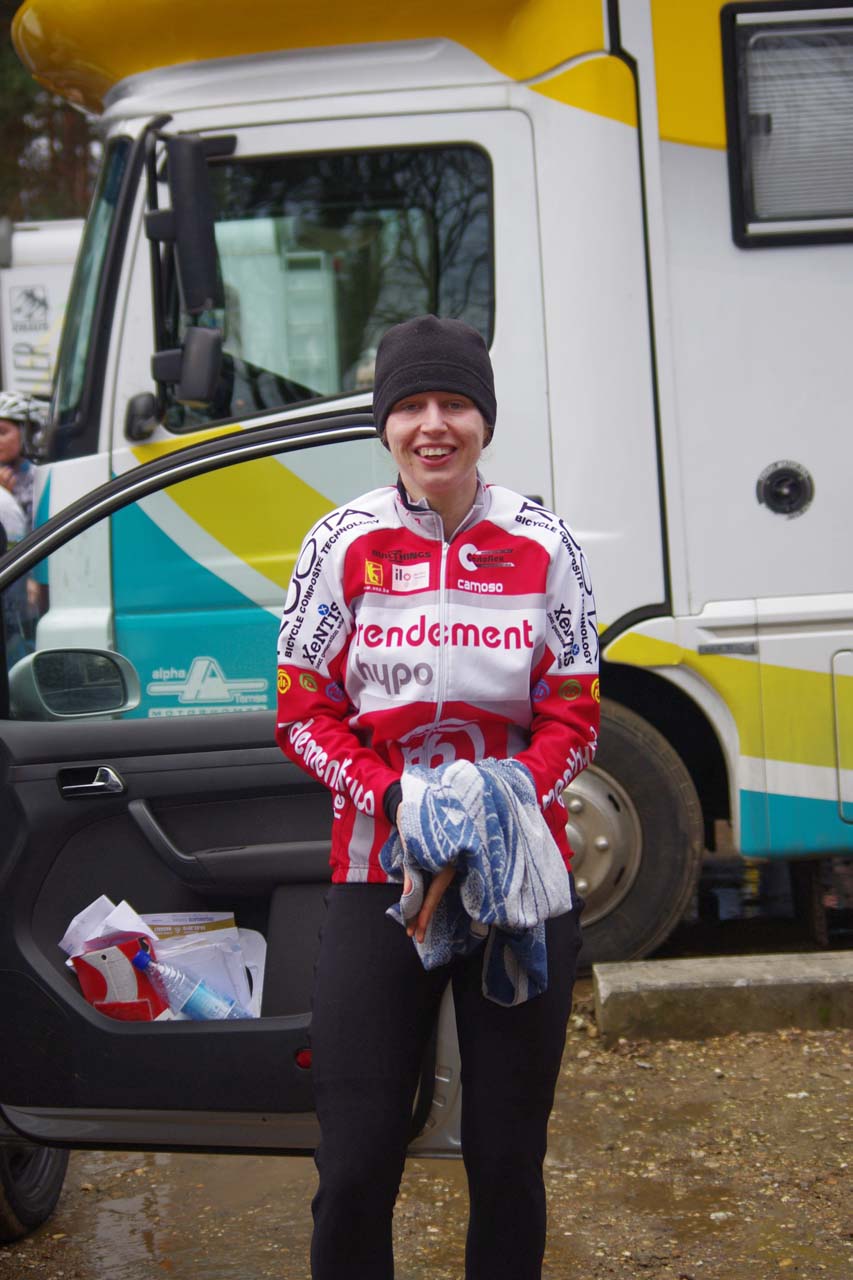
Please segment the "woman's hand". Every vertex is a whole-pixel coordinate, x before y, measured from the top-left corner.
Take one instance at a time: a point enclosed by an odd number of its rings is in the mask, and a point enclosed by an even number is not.
[[[2,466],[0,469],[0,485],[12,492],[15,486],[16,476],[14,469],[8,466]]]
[[[456,866],[451,864],[447,866],[434,876],[426,892],[421,909],[417,917],[409,922],[407,926],[407,933],[409,937],[414,937],[418,943],[423,943],[428,925],[441,899],[456,873]],[[407,873],[404,877],[404,896],[411,891],[412,885]]]

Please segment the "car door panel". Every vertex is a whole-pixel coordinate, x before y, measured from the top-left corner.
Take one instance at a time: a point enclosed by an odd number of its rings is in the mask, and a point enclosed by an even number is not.
[[[313,1109],[310,1073],[295,1063],[295,1054],[307,1046],[311,979],[328,873],[329,797],[272,747],[273,716],[262,713],[216,718],[230,722],[212,736],[205,716],[176,736],[174,724],[109,721],[66,725],[8,723],[4,728],[3,812],[9,815],[14,855],[6,860],[3,900],[0,906],[0,1002],[17,1011],[11,1026],[38,1028],[43,1046],[37,1055],[22,1038],[0,1065],[0,1099],[11,1106],[100,1107],[226,1111],[303,1112]],[[86,1004],[57,944],[72,917],[101,894],[128,901],[139,913],[233,909],[239,924],[261,930],[268,942],[263,1018],[242,1024],[124,1023],[109,1019]],[[142,833],[129,808],[141,803],[188,858],[209,856],[215,871],[205,880],[182,878]],[[127,785],[124,794],[63,797],[57,779],[66,770],[108,764]],[[240,875],[244,857],[251,869]]]
[[[294,1152],[311,1150],[318,1136],[311,1079],[302,1051],[309,1046],[311,989],[327,890],[332,807],[329,792],[282,756],[274,741],[272,652],[254,653],[244,617],[263,610],[271,627],[282,605],[283,586],[253,577],[245,611],[206,623],[194,618],[199,643],[186,660],[171,649],[175,611],[191,604],[168,572],[160,573],[161,601],[136,601],[129,612],[138,631],[157,632],[150,670],[138,671],[97,600],[77,587],[102,573],[91,551],[115,513],[154,494],[174,494],[187,480],[312,448],[331,462],[339,445],[378,449],[372,425],[363,415],[265,425],[179,450],[117,478],[68,508],[0,561],[0,591],[28,577],[41,609],[31,641],[37,657],[62,665],[97,645],[89,657],[101,665],[120,659],[153,699],[142,716],[130,697],[68,718],[58,707],[21,698],[18,663],[16,691],[3,688],[6,664],[0,660],[0,890],[0,1005],[5,1044],[0,1059],[0,1116],[31,1140],[74,1145]],[[233,910],[238,925],[261,932],[267,945],[261,1018],[244,1021],[135,1023],[111,1019],[87,1003],[58,943],[72,918],[102,894],[144,913]],[[460,1081],[451,999],[442,1008],[433,1059],[426,1062],[413,1123],[417,1150],[425,1154],[458,1152]],[[279,501],[260,503],[277,567],[297,552],[280,530]],[[247,578],[239,557],[222,543],[209,565],[225,578]],[[152,550],[141,540],[130,575]],[[59,691],[77,700],[88,691],[76,683]],[[244,698],[247,679],[265,690]]]

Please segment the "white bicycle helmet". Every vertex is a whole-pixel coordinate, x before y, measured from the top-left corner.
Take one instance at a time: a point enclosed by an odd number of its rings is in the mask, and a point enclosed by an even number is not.
[[[30,399],[12,391],[0,391],[0,419],[25,424],[35,417],[34,407]]]

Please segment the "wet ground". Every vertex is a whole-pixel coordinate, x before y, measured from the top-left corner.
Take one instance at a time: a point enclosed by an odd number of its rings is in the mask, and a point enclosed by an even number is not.
[[[733,1035],[703,1042],[621,1043],[605,1051],[594,1032],[590,982],[581,982],[568,1036],[546,1167],[550,1221],[545,1273],[548,1280],[731,1280],[747,1274],[751,1280],[849,1280],[853,1273],[853,1031]],[[1,1280],[142,1280],[165,1275],[177,1280],[309,1280],[310,1201],[316,1180],[310,1159],[79,1152],[72,1155],[65,1190],[53,1220],[28,1240],[0,1249]],[[461,1280],[466,1203],[464,1174],[458,1162],[409,1161],[396,1214],[397,1273],[401,1280]],[[741,886],[739,910],[730,894],[721,921],[718,903],[680,927],[667,952],[791,950],[811,946],[801,918],[752,910]],[[829,923],[833,948],[853,945],[849,913],[833,907]]]
[[[727,1280],[748,1274],[751,1280],[848,1280],[853,1273],[853,1132],[850,1121],[853,1086],[853,1033],[848,1031],[738,1035],[704,1042],[625,1043],[605,1052],[593,1035],[588,993],[582,993],[570,1030],[547,1160],[550,1224],[545,1277],[584,1280]],[[75,1153],[54,1220],[28,1240],[0,1251],[0,1276],[23,1280],[144,1280],[165,1274],[176,1280],[308,1280],[309,1206],[314,1186],[313,1164],[306,1160],[121,1153]],[[410,1161],[396,1214],[397,1275],[403,1280],[461,1280],[466,1199],[462,1168],[454,1162]]]

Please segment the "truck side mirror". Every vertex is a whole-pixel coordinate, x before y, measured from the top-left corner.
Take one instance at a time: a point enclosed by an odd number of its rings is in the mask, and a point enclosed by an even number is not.
[[[195,326],[186,331],[183,347],[175,351],[169,350],[158,353],[152,357],[152,373],[156,381],[176,384],[175,399],[178,403],[193,407],[205,407],[213,400],[220,372],[222,356],[222,335],[220,329]]]
[[[166,144],[168,185],[171,201],[169,210],[156,207],[156,181],[152,164],[149,170],[149,210],[144,221],[149,240],[173,245],[182,308],[191,318],[224,305],[221,281],[218,270],[213,202],[208,169],[208,158],[232,154],[237,142],[233,136],[203,138],[195,134],[161,135]],[[206,326],[189,327],[182,348],[164,349],[158,340],[158,349],[152,360],[152,373],[158,383],[177,384],[176,399],[181,403],[203,406],[213,398],[221,362],[222,333]],[[165,332],[164,299],[157,279],[155,294],[158,334]],[[155,281],[159,276],[159,250],[157,254]]]
[[[172,207],[173,233],[178,277],[184,310],[193,317],[222,304],[222,291],[217,268],[213,205],[204,140],[200,136],[178,135],[167,138],[167,175]]]

